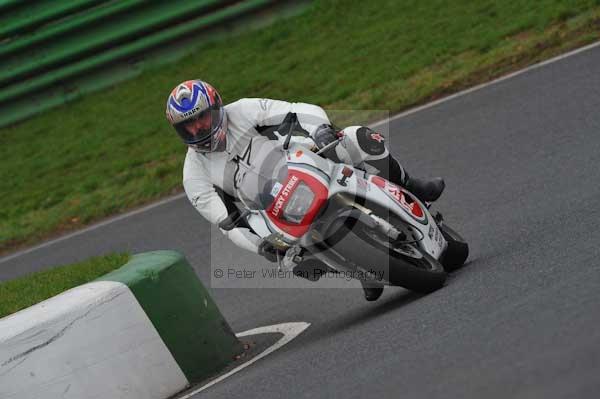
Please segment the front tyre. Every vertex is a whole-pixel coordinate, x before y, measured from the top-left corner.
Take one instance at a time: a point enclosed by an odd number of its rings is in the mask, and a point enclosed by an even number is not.
[[[392,285],[400,286],[416,292],[427,293],[434,291],[442,287],[447,277],[443,267],[436,259],[418,248],[412,246],[401,252],[389,248],[386,242],[373,239],[372,231],[365,231],[369,228],[358,222],[351,230],[345,224],[336,232],[335,236],[328,240],[330,247],[343,256],[348,261],[369,271],[373,271],[375,275],[388,282]]]

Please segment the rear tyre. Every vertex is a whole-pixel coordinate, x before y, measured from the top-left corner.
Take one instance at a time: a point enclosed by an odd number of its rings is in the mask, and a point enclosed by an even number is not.
[[[467,242],[454,230],[445,224],[443,224],[439,227],[444,237],[448,243],[448,247],[442,255],[440,260],[446,272],[451,272],[456,270],[463,266],[469,254],[469,248]]]
[[[420,249],[412,246],[406,254],[400,253],[388,247],[385,242],[375,240],[372,235],[373,231],[360,223],[356,223],[351,230],[343,224],[327,242],[330,247],[350,262],[368,271],[372,271],[379,280],[387,281],[392,285],[400,286],[416,292],[427,293],[434,291],[442,287],[447,277],[442,265],[434,258]]]

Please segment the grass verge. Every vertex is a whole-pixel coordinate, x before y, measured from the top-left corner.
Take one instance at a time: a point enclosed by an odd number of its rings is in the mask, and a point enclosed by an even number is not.
[[[123,253],[117,253],[98,257],[94,257],[84,261],[30,274],[16,279],[0,283],[0,318],[36,304],[67,290],[91,281],[120,267],[129,261],[130,255]]]
[[[199,77],[217,86],[227,103],[242,97],[266,97],[315,103],[330,109],[386,109],[395,112],[459,90],[571,49],[600,39],[600,0],[478,1],[460,0],[449,2],[439,0],[409,1],[317,0],[303,14],[244,35],[201,44],[195,52],[182,61],[147,72],[135,79],[50,111],[15,126],[0,130],[0,251],[8,251],[151,201],[179,190],[184,149],[164,120],[164,102],[172,87],[182,80]]]

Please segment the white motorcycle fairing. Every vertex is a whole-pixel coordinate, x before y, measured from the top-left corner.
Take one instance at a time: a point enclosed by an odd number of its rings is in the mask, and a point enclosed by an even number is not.
[[[289,246],[299,243],[306,234],[310,234],[312,222],[318,218],[318,214],[332,197],[341,194],[349,198],[360,198],[370,204],[375,204],[390,213],[395,215],[419,233],[412,234],[419,247],[434,258],[438,260],[446,248],[447,243],[426,206],[408,191],[378,176],[372,175],[348,165],[337,164],[314,153],[302,145],[292,144],[285,153],[288,172],[286,180],[273,186],[272,194],[275,200],[266,210],[254,210],[246,218],[251,228],[261,237],[278,236]],[[293,207],[294,201],[301,202],[300,196],[313,195],[311,204],[304,206],[302,215],[282,215],[289,206]],[[386,223],[383,219],[386,215],[371,215],[380,223]],[[366,208],[356,203],[358,209]]]

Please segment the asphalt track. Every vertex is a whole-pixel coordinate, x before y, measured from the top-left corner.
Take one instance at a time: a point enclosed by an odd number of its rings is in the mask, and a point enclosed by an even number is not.
[[[312,326],[284,348],[198,395],[213,398],[272,398],[291,397],[320,398],[583,398],[596,397],[600,388],[600,209],[600,46],[392,121],[390,146],[413,174],[445,176],[448,188],[437,206],[449,223],[467,238],[472,248],[469,264],[451,276],[443,290],[421,297],[399,288],[387,288],[379,302],[366,303],[358,289],[212,289],[213,296],[235,331],[290,321],[308,321]],[[209,248],[202,236],[209,228],[184,199],[178,199],[0,263],[0,280],[112,250],[142,251],[169,248],[184,251],[204,281],[210,281]],[[219,239],[212,244],[245,263],[260,262],[254,257],[244,257]]]

